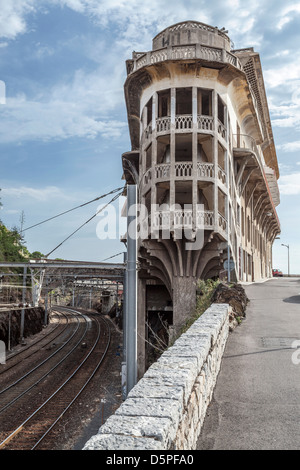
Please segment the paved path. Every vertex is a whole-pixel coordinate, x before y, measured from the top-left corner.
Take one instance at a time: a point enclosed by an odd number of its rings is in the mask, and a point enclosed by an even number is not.
[[[234,450],[245,449],[283,449],[287,450],[300,449],[300,364],[294,362],[300,362],[300,349],[296,350],[293,341],[298,340],[300,345],[300,278],[276,278],[263,283],[252,284],[245,287],[250,302],[247,307],[246,318],[230,335],[227,343],[213,398],[208,410],[198,443],[198,450],[207,449],[230,449]]]

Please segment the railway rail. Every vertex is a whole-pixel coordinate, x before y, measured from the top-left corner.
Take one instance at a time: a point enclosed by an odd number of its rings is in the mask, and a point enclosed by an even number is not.
[[[42,358],[38,363],[15,380],[10,382],[0,390],[0,449],[9,450],[19,450],[52,449],[55,445],[57,424],[63,420],[65,415],[87,387],[103,363],[109,347],[111,338],[110,326],[102,316],[89,316],[75,309],[58,308],[60,312],[68,317],[68,326],[60,336],[61,344],[56,345],[56,350]],[[0,378],[0,382],[4,383],[7,374],[3,373]]]

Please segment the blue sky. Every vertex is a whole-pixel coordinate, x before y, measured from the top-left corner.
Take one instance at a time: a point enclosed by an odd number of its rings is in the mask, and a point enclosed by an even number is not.
[[[113,0],[106,2],[99,0],[0,0],[0,78],[6,85],[6,103],[0,105],[0,150],[1,166],[0,183],[3,208],[0,214],[1,219],[8,227],[20,226],[21,211],[25,211],[25,228],[122,186],[121,154],[130,150],[130,144],[123,87],[126,76],[125,60],[131,57],[132,51],[146,51],[151,49],[153,37],[164,28],[179,21],[194,20],[227,29],[235,48],[254,47],[260,54],[280,170],[281,203],[277,208],[282,230],[279,240],[275,241],[273,253],[274,265],[287,273],[287,249],[280,244],[290,244],[291,272],[300,274],[300,47],[300,2],[263,0],[247,2],[238,0],[204,1],[153,0],[149,2],[134,0]],[[96,217],[51,255],[67,259],[99,261],[123,251],[125,247],[116,239],[99,240],[96,232],[100,217]],[[25,232],[27,249],[48,253],[97,211],[99,203],[95,202],[67,215]],[[117,233],[122,233],[125,226],[123,222]],[[121,255],[111,261],[122,261]],[[109,202],[109,196],[102,201]]]

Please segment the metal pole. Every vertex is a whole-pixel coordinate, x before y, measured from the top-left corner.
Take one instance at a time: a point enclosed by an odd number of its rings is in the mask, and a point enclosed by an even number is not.
[[[9,311],[9,318],[8,333],[8,351],[12,350],[11,349],[11,311]]]
[[[20,335],[20,339],[22,343],[24,340],[24,332],[25,314],[25,309],[24,307],[26,295],[26,280],[27,272],[27,268],[25,265],[23,272],[23,281],[22,300],[22,305],[21,318]]]
[[[137,218],[136,214],[137,192],[137,185],[127,185],[127,202],[128,206],[127,223],[127,302],[126,311],[127,315],[126,322],[126,375],[127,395],[137,382]]]
[[[290,262],[289,249],[289,245],[283,244],[280,245],[287,247],[288,251],[288,278],[290,275]]]
[[[48,318],[48,277],[46,277],[46,285],[45,302],[45,306],[44,321],[44,325],[47,326]]]
[[[122,397],[125,401],[127,394],[127,384],[126,386],[127,381],[126,352],[126,347],[127,325],[127,299],[128,295],[127,280],[127,252],[124,252],[123,257],[125,268],[123,276],[123,311],[122,315],[123,315],[122,321],[123,325],[123,355],[122,370],[121,377]]]

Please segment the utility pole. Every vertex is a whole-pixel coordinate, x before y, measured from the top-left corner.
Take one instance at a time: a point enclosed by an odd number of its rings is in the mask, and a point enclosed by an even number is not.
[[[25,313],[25,309],[24,304],[25,306],[26,292],[26,288],[27,270],[27,266],[25,266],[23,272],[23,280],[22,299],[22,303],[21,318],[20,335],[20,339],[22,343],[24,340],[24,333]]]
[[[137,212],[136,208],[137,200],[137,185],[127,185],[127,255],[127,276],[126,311],[127,315],[126,322],[126,381],[127,395],[137,382]]]
[[[46,284],[45,301],[45,308],[44,321],[44,325],[47,326],[48,322],[48,277],[46,277]]]
[[[128,295],[127,278],[127,252],[124,252],[123,256],[123,260],[125,267],[123,278],[123,321],[122,319],[123,327],[123,354],[122,371],[121,375],[122,379],[121,387],[122,385],[122,396],[125,401],[127,394],[126,375],[127,377],[126,356],[127,358],[126,352],[127,322],[127,299]]]
[[[288,278],[290,275],[290,262],[289,249],[289,245],[282,244],[280,245],[284,246],[288,248]]]

